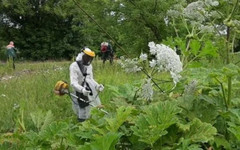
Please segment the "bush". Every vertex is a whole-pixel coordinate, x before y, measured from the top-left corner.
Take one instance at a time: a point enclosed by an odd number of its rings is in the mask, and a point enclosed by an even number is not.
[[[6,53],[6,49],[3,45],[1,48],[0,46],[0,60],[2,61],[6,61],[7,59]]]

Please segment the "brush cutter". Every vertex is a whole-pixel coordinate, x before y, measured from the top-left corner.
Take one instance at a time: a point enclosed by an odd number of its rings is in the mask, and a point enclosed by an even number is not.
[[[86,103],[89,103],[90,106],[95,107],[106,114],[107,114],[109,113],[98,106],[94,106],[94,105],[90,103],[91,101],[90,102],[83,99],[77,96],[69,91],[69,87],[67,83],[68,82],[62,81],[58,81],[55,86],[54,91],[55,94],[61,96],[66,95],[64,94],[68,94],[73,102],[73,103],[77,103],[74,101],[73,101],[72,97],[76,98],[77,99]]]

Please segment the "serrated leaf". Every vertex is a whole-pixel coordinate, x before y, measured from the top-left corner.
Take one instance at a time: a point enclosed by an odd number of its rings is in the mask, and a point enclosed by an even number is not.
[[[50,109],[47,113],[45,113],[41,110],[39,110],[33,113],[30,113],[31,118],[35,126],[38,130],[39,131],[43,129],[48,125],[54,120],[53,114],[52,113]]]
[[[160,103],[156,105],[152,105],[148,107],[144,110],[145,114],[141,114],[138,118],[134,126],[131,128],[134,132],[134,134],[138,136],[140,141],[142,141],[148,144],[153,145],[159,138],[168,133],[166,129],[172,125],[172,124],[176,123],[178,119],[177,120],[176,114],[180,112],[181,110],[177,107],[175,102],[173,101],[170,102],[168,101],[164,102],[160,102]]]
[[[41,130],[44,130],[52,121],[53,123],[54,117],[52,113],[51,110],[50,110],[46,113],[45,118],[42,125]]]
[[[229,64],[225,66],[224,66],[222,70],[223,73],[228,77],[232,77],[239,74],[239,72],[238,74],[239,67],[233,64]]]
[[[207,142],[214,139],[214,134],[215,136],[217,132],[216,128],[214,128],[211,124],[202,122],[198,119],[196,117],[191,123],[190,121],[191,127],[190,125],[190,130],[188,131],[186,131],[186,133],[184,137],[186,138],[184,139],[189,139],[190,141],[194,143],[201,142]]]
[[[237,126],[233,124],[232,123],[228,129],[237,139],[239,142],[240,140],[240,126]]]
[[[217,50],[216,46],[215,48],[211,41],[206,41],[203,48],[202,49],[199,55],[200,56],[210,56],[214,57],[218,56]]]
[[[216,136],[214,137],[214,141],[216,144],[217,148],[220,148],[222,145],[225,149],[230,150],[231,149],[231,145],[230,144],[224,137]]]
[[[177,38],[175,39],[176,43],[182,52],[185,54],[186,53],[185,49],[186,51],[186,42],[180,38]]]
[[[85,150],[115,150],[115,146],[118,141],[120,137],[121,136],[117,133],[114,133],[110,132],[106,134],[106,135],[98,137],[97,139],[96,137],[96,141],[86,144],[83,146],[78,149]]]
[[[196,56],[198,53],[200,49],[201,45],[201,43],[197,40],[192,40],[190,44],[190,48],[192,53]]]
[[[116,116],[115,116],[111,118],[106,118],[105,120],[107,121],[108,125],[106,128],[110,131],[113,132],[117,132],[119,128],[127,119],[130,115],[133,109],[133,107],[125,107],[123,106],[117,109],[117,113]]]
[[[43,138],[46,139],[53,139],[58,136],[63,136],[64,132],[68,129],[68,124],[65,122],[54,122],[52,123],[44,129],[45,130],[40,131],[39,135]]]

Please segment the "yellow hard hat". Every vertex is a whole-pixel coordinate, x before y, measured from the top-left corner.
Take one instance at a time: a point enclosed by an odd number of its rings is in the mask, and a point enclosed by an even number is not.
[[[85,48],[83,51],[84,53],[92,57],[95,57],[95,52],[89,49],[90,48]]]

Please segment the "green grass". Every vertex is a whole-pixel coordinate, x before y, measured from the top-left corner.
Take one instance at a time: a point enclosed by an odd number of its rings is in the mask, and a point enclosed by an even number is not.
[[[14,130],[16,126],[16,118],[19,118],[20,112],[23,111],[23,119],[25,123],[26,128],[31,128],[32,124],[30,114],[36,112],[40,110],[46,112],[50,109],[52,111],[56,120],[66,119],[75,115],[72,110],[70,98],[66,95],[60,97],[53,94],[53,90],[55,85],[57,81],[62,80],[66,80],[69,84],[69,65],[72,63],[69,61],[65,61],[61,62],[16,62],[16,70],[12,69],[5,64],[0,64],[0,73],[1,77],[0,84],[0,125],[0,132],[5,132]],[[94,77],[97,82],[103,84],[105,87],[104,91],[100,93],[100,97],[103,104],[107,104],[113,96],[107,85],[119,86],[128,83],[133,83],[141,79],[142,74],[127,74],[116,64],[110,65],[108,61],[104,66],[101,61],[95,60],[93,64]],[[15,108],[16,106],[20,106],[16,109]]]

